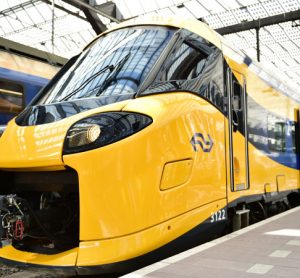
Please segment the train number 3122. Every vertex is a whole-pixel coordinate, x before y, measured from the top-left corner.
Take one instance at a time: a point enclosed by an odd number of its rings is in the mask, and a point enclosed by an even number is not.
[[[225,209],[221,209],[223,210],[220,210],[216,212],[212,212],[211,215],[210,221],[211,223],[219,221],[226,220],[226,213]]]

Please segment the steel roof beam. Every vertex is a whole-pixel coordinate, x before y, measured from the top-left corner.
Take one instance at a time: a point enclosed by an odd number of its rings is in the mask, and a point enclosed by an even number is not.
[[[299,20],[300,18],[300,10],[296,10],[296,11],[289,12],[282,14],[277,15],[259,19],[251,21],[248,21],[237,24],[224,27],[215,29],[219,34],[224,35],[246,31],[252,29],[259,29],[259,28],[272,25],[286,22],[291,21]]]
[[[81,0],[62,0],[74,6],[80,6],[81,8],[85,8],[98,14],[109,19],[114,22],[119,23],[121,22],[116,18],[100,10],[99,8],[95,7],[92,6]]]
[[[6,16],[12,14],[13,14],[18,11],[27,7],[28,6],[34,6],[34,3],[42,1],[40,0],[32,0],[30,1],[29,1],[13,6],[6,9],[0,12],[0,13],[2,16]]]
[[[107,30],[107,28],[105,24],[100,20],[96,12],[90,9],[85,7],[81,7],[81,8],[90,24],[97,35]],[[86,1],[88,0],[84,0]]]
[[[61,66],[65,64],[68,60],[60,56],[53,54],[28,46],[0,37],[0,49],[8,51],[8,52],[13,53],[27,57],[42,61]]]
[[[88,4],[89,0],[63,0],[63,1],[80,9],[83,11],[87,20],[91,25],[96,34],[99,34],[103,32],[107,29],[106,25],[102,22],[98,16],[98,14],[104,17],[108,18],[112,21],[116,22],[120,22],[116,18],[109,13],[110,11],[111,10],[112,12],[117,9],[109,9],[107,8],[110,8],[106,5],[102,7],[102,5],[96,6],[95,7]],[[114,3],[111,4],[115,5]]]
[[[55,3],[54,4],[55,8],[59,9],[67,13],[68,14],[72,15],[85,21],[89,21],[84,17],[79,15],[78,13],[74,12],[71,11]],[[39,0],[51,6],[52,5],[52,1],[50,0]]]

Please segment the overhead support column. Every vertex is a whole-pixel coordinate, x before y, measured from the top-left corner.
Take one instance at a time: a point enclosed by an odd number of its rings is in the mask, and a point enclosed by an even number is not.
[[[257,61],[260,62],[260,43],[259,34],[260,28],[256,28],[255,31],[256,29],[256,43],[257,57]]]

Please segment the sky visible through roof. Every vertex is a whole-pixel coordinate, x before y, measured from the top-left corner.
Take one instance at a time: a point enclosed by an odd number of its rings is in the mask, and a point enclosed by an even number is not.
[[[51,0],[1,0],[0,7],[0,36],[5,38],[49,52],[53,52],[58,55],[69,58],[78,53],[90,41],[94,38],[96,34],[87,20],[83,12],[61,0],[55,0],[54,3],[72,12],[72,14],[57,8],[54,9],[54,45],[52,45],[52,13]],[[169,0],[151,0],[146,1],[140,0],[113,0],[125,20],[133,17],[147,15],[179,16],[189,18],[202,18],[214,29],[223,27],[243,22],[299,10],[300,14],[300,0]],[[286,22],[280,24],[264,27],[260,29],[261,62],[270,68],[274,67],[278,69],[278,74],[283,72],[286,80],[292,80],[300,87],[300,27],[298,23]],[[256,33],[254,29],[224,36],[252,58],[256,60]],[[99,16],[103,23],[109,27],[114,24],[109,19]],[[101,4],[107,1],[95,0],[96,4]]]

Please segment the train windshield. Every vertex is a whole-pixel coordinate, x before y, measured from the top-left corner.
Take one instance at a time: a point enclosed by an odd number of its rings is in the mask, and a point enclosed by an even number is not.
[[[138,90],[140,85],[148,74],[174,33],[173,29],[161,27],[131,27],[112,32],[98,39],[80,55],[76,61],[60,78],[52,88],[44,95],[39,104],[47,104],[92,97],[105,97],[123,95],[133,96]]]

